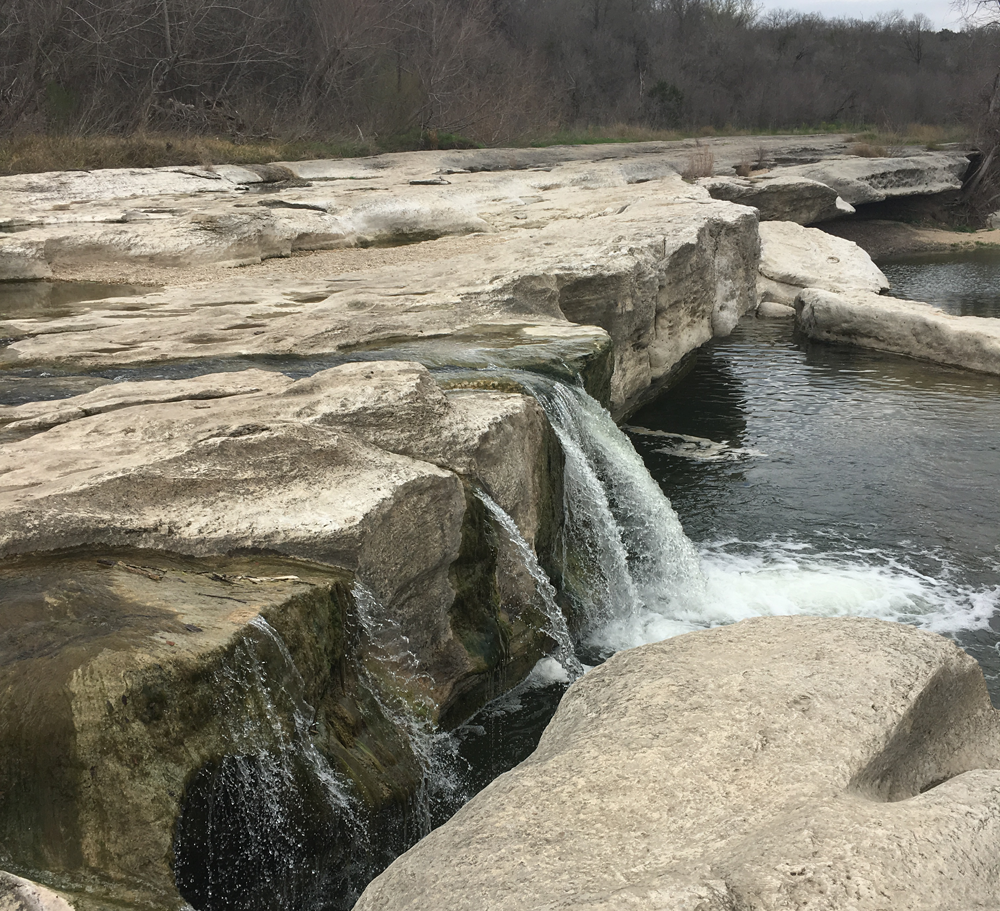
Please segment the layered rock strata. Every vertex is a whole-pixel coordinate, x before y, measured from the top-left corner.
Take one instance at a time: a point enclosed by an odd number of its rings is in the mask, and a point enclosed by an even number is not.
[[[754,207],[758,210],[761,221],[786,221],[806,225],[814,224],[856,213],[854,207],[844,201],[832,187],[811,179],[786,175],[779,170],[777,174],[746,178],[721,176],[701,179],[696,182],[707,190],[712,197]]]
[[[756,215],[750,209],[712,200],[674,175],[656,189],[628,188],[591,194],[603,210],[572,219],[561,218],[536,229],[515,231],[480,251],[371,273],[332,276],[329,280],[233,280],[192,290],[172,289],[129,300],[129,310],[95,308],[72,316],[50,319],[15,319],[0,322],[0,332],[9,342],[0,352],[0,367],[101,368],[168,361],[280,355],[298,357],[354,352],[427,339],[452,342],[449,351],[427,351],[426,357],[469,366],[547,366],[597,354],[611,336],[610,388],[594,389],[618,414],[635,406],[651,387],[667,378],[684,355],[713,337],[729,334],[741,315],[755,304],[755,275],[758,252]],[[477,362],[469,356],[494,340],[496,349],[522,348],[526,358],[496,352]],[[617,201],[615,208],[603,211],[611,197]]]
[[[577,908],[582,909],[712,908],[721,911],[774,908],[808,909],[909,907],[925,909],[991,908],[1000,887],[995,857],[1000,844],[1000,726],[976,662],[946,639],[900,625],[861,619],[786,618],[751,619],[730,627],[690,634],[618,654],[569,690],[532,757],[500,778],[370,884],[357,906],[360,911]]]
[[[699,143],[675,146],[425,153],[348,162],[38,175],[0,180],[0,278],[85,277],[114,263],[118,279],[153,270],[164,289],[48,311],[42,304],[0,321],[0,386],[17,405],[0,407],[0,584],[5,602],[0,723],[12,736],[0,744],[1,780],[17,784],[0,796],[1,859],[123,901],[178,905],[173,870],[193,896],[200,888],[176,839],[199,851],[205,828],[192,806],[212,801],[235,767],[256,782],[291,743],[326,764],[323,774],[291,767],[316,807],[331,799],[315,782],[331,781],[367,813],[405,809],[424,773],[406,732],[378,701],[388,693],[422,718],[448,726],[524,675],[551,644],[536,582],[475,492],[486,490],[506,511],[558,586],[562,455],[544,415],[510,371],[524,368],[575,377],[621,416],[656,392],[697,346],[728,333],[757,302],[758,214],[681,180],[677,173]],[[305,252],[419,242],[419,254],[355,270],[298,259],[272,275],[214,270]],[[303,853],[289,843],[292,867],[349,870],[362,863],[314,828],[301,821]],[[774,275],[794,290],[819,283],[830,262],[826,251]],[[713,142],[721,168],[747,157],[739,142]],[[234,694],[225,689],[249,665],[268,678]],[[791,156],[810,160],[842,142],[824,138]],[[327,822],[347,825],[336,806]],[[187,270],[208,266],[196,282]]]

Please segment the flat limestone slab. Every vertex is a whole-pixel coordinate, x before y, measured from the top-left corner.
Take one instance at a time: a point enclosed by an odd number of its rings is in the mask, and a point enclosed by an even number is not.
[[[500,778],[371,883],[356,907],[361,911],[485,911],[569,908],[596,911],[616,909],[771,909],[880,911],[886,907],[937,910],[994,908],[1000,884],[996,858],[1000,843],[1000,726],[976,662],[943,637],[895,624],[863,619],[760,618],[619,653],[571,687],[530,759]]]
[[[402,266],[312,279],[231,277],[194,288],[171,288],[129,301],[134,310],[94,309],[58,319],[26,318],[0,321],[0,336],[10,341],[0,349],[0,368],[50,367],[92,369],[157,362],[281,356],[299,358],[357,351],[430,340],[445,351],[426,349],[424,356],[454,365],[536,367],[600,357],[610,336],[614,361],[609,389],[600,393],[618,413],[629,407],[697,345],[730,332],[742,314],[756,303],[757,219],[752,209],[712,199],[673,175],[674,183],[619,185],[596,195],[567,184],[562,206],[580,204],[573,218],[547,213],[536,227],[506,231],[498,241],[473,252],[417,260]],[[489,348],[492,339],[499,343],[478,361],[469,354]],[[517,213],[503,196],[501,209]]]
[[[945,152],[920,152],[899,157],[869,158],[850,156],[791,166],[782,170],[785,175],[809,178],[831,187],[848,203],[855,206],[901,196],[926,195],[961,189],[962,179],[969,165],[968,155],[961,151]]]
[[[821,341],[842,342],[1000,376],[1000,320],[969,316],[953,316],[927,304],[871,294],[834,294],[817,288],[806,288],[797,296],[796,307],[798,325],[809,337]]]

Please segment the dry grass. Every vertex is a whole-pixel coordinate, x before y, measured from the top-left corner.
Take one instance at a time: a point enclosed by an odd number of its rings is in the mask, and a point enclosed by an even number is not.
[[[699,178],[712,176],[714,169],[714,155],[710,148],[704,147],[699,147],[694,150],[689,157],[688,163],[681,175],[688,180]]]
[[[895,157],[890,152],[888,147],[865,142],[859,142],[851,145],[848,150],[849,154],[859,157],[866,158],[878,158]]]
[[[210,137],[176,136],[138,134],[127,137],[27,136],[0,142],[0,174],[34,173],[57,170],[87,170],[100,168],[182,166],[221,164],[262,164],[276,161],[355,156],[376,152],[370,145],[357,142],[285,142],[270,140],[241,143]]]
[[[849,148],[850,153],[862,157],[897,157],[903,154],[908,147],[922,147],[928,150],[936,150],[947,144],[967,142],[970,138],[968,130],[961,126],[939,126],[923,124],[911,124],[899,131],[871,129],[861,131],[850,138],[854,144]]]
[[[428,135],[414,133],[374,141],[357,139],[295,140],[266,139],[239,141],[207,136],[152,134],[106,137],[39,135],[0,139],[0,175],[61,170],[86,170],[98,168],[180,166],[222,164],[265,164],[273,161],[352,157],[413,148],[427,148]],[[559,131],[539,139],[538,134],[522,139],[525,145],[579,144],[660,141],[675,141],[695,135],[754,135],[751,131],[728,129],[716,132],[711,126],[698,131],[663,130],[621,123],[608,126]],[[968,141],[968,133],[962,129],[914,124],[897,133],[854,128],[854,154],[877,158],[897,154],[906,146],[939,147],[948,143]],[[689,166],[692,176],[710,176],[713,163],[707,150],[699,148]],[[767,169],[768,151],[762,146],[757,149],[753,170]],[[816,128],[784,131],[788,134],[831,131],[834,124]],[[462,138],[445,135],[440,147],[466,147],[449,144]],[[841,133],[851,128],[840,126]]]

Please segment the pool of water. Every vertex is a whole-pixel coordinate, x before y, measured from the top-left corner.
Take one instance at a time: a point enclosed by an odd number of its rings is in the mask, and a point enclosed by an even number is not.
[[[774,614],[858,615],[908,622],[952,636],[981,663],[995,704],[1000,701],[1000,379],[859,349],[813,344],[796,336],[789,321],[745,319],[730,337],[702,348],[690,373],[661,398],[630,418],[624,428],[654,479],[668,497],[699,554],[705,589],[666,606],[622,612],[622,619],[592,631],[600,654],[751,616]],[[490,705],[458,733],[470,794],[530,755],[566,687],[549,680]]]
[[[913,257],[878,263],[892,285],[891,294],[900,298],[927,302],[955,315],[1000,318],[1000,252],[993,248],[978,248],[969,251]]]
[[[810,344],[796,338],[785,321],[745,320],[730,337],[700,351],[693,371],[671,391],[630,419],[630,437],[698,546],[710,590],[715,589],[708,622],[724,622],[759,613],[860,614],[912,622],[953,636],[981,662],[995,702],[1000,702],[1000,622],[1000,379],[858,349]]]
[[[36,280],[30,281],[0,282],[0,319],[53,319],[67,317],[91,310],[96,302],[100,302],[103,309],[137,310],[144,309],[128,299],[158,291],[158,286],[118,284],[87,281],[62,281]]]

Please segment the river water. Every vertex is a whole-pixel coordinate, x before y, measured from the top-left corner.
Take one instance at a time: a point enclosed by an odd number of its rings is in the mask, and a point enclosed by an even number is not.
[[[951,636],[981,663],[994,703],[1000,705],[1000,379],[860,349],[813,344],[796,336],[790,321],[745,318],[729,338],[712,343],[697,353],[692,370],[665,395],[630,418],[624,428],[653,479],[671,503],[699,558],[701,583],[671,599],[618,611],[618,618],[592,625],[580,645],[591,661],[620,649],[756,615],[789,614],[875,617],[913,624]],[[459,734],[475,789],[529,754],[565,686],[542,673],[537,683],[489,707]],[[884,265],[898,295],[928,301],[956,314],[998,316],[998,258],[976,255]]]

